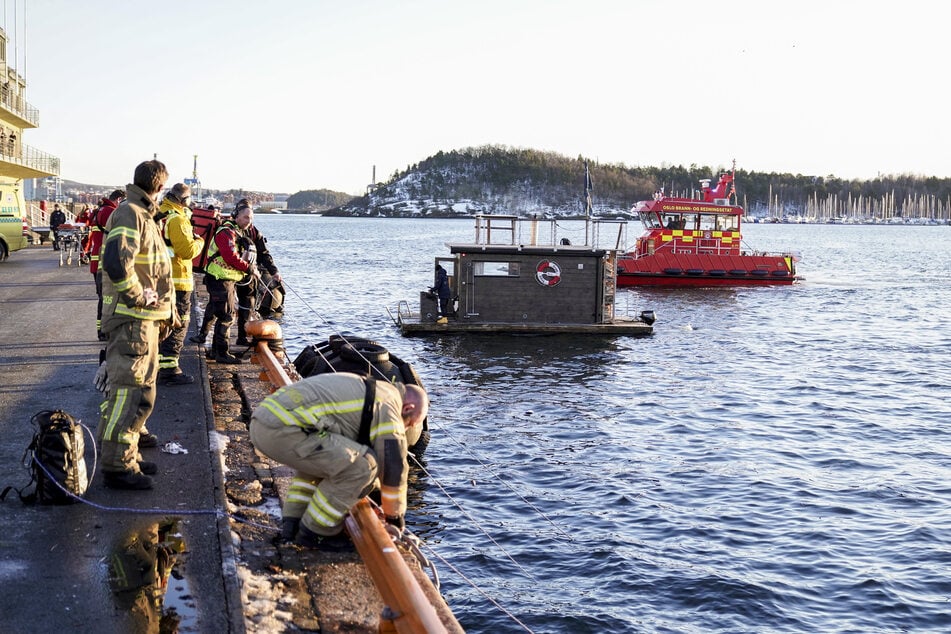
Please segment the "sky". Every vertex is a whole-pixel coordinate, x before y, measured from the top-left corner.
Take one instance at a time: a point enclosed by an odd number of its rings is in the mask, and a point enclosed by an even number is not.
[[[24,132],[24,143],[60,158],[62,178],[98,185],[125,185],[139,162],[156,156],[169,167],[171,183],[192,176],[194,155],[204,187],[288,193],[321,188],[361,195],[375,172],[378,182],[438,152],[489,144],[534,149],[625,166],[702,165],[769,171],[864,179],[887,173],[951,177],[947,34],[951,5],[933,0],[802,0],[797,2],[660,0],[273,0],[269,2],[204,0],[4,0],[4,27],[9,39],[7,58],[28,81],[27,100],[40,111],[40,128]]]

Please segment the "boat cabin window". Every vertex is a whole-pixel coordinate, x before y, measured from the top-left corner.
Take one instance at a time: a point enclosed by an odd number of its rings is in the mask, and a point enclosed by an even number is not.
[[[716,214],[703,214],[701,218],[700,230],[730,231],[737,230],[737,222],[735,216]]]
[[[711,231],[717,229],[716,222],[717,215],[712,214],[700,214],[700,222],[699,231]]]
[[[474,276],[492,276],[507,277],[509,276],[516,277],[520,275],[520,262],[477,261],[472,263]]]
[[[671,230],[682,230],[686,228],[687,221],[685,217],[681,215],[674,215],[668,216],[665,222],[665,228]]]
[[[685,214],[682,216],[683,220],[681,228],[688,230],[695,230],[697,227],[697,214]]]
[[[639,214],[641,220],[646,229],[651,229],[662,228],[662,226],[657,218],[656,214],[649,212],[644,211],[640,211]]]
[[[732,215],[728,216],[724,215],[725,216],[718,216],[716,223],[717,229],[723,231],[734,231],[738,230],[738,224],[737,217]]]

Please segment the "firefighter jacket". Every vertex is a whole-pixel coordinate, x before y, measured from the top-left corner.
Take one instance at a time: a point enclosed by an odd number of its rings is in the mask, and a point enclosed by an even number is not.
[[[166,320],[171,318],[174,301],[174,292],[171,282],[171,262],[159,229],[154,219],[158,212],[158,206],[146,192],[131,183],[127,190],[127,199],[112,212],[105,226],[107,233],[102,249],[100,262],[103,270],[103,303],[102,332],[110,332],[117,324],[134,319],[151,320]],[[157,303],[147,307],[144,292],[147,287],[155,290],[158,296]]]
[[[90,230],[90,238],[88,248],[90,259],[90,273],[96,274],[99,268],[100,254],[102,243],[105,236],[105,226],[111,214],[119,204],[115,201],[105,198],[97,209],[92,214]]]
[[[352,440],[358,440],[366,391],[364,378],[351,373],[339,372],[331,374],[321,374],[306,378],[280,389],[262,401],[254,416],[288,425],[297,426],[309,433],[329,432],[341,435]],[[403,401],[402,384],[394,384],[377,380],[369,437],[378,465],[384,515],[391,517],[401,517],[405,514],[408,470],[405,428],[401,413]]]
[[[216,232],[208,252],[208,264],[205,269],[208,274],[219,280],[241,281],[250,271],[251,265],[241,257],[246,249],[242,246],[247,238],[232,218],[223,222]]]
[[[172,267],[172,280],[175,291],[192,291],[194,287],[192,271],[193,267],[193,259],[200,254],[204,246],[204,242],[194,236],[191,220],[191,210],[184,206],[165,198],[159,208],[159,215],[163,216],[160,222],[163,238],[168,249]]]

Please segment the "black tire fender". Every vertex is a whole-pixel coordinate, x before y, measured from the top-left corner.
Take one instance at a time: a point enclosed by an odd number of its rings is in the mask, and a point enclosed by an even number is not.
[[[351,342],[340,347],[340,355],[342,359],[353,362],[368,362],[375,365],[386,362],[390,360],[389,352],[382,346],[373,342],[363,340],[359,342]]]

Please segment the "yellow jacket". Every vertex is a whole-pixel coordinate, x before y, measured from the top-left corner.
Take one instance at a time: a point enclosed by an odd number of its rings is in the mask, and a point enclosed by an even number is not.
[[[168,249],[172,265],[172,281],[176,291],[190,291],[194,289],[193,272],[193,259],[200,254],[203,248],[203,242],[194,236],[190,209],[165,198],[159,208],[160,215],[166,214],[160,224],[163,237]]]

